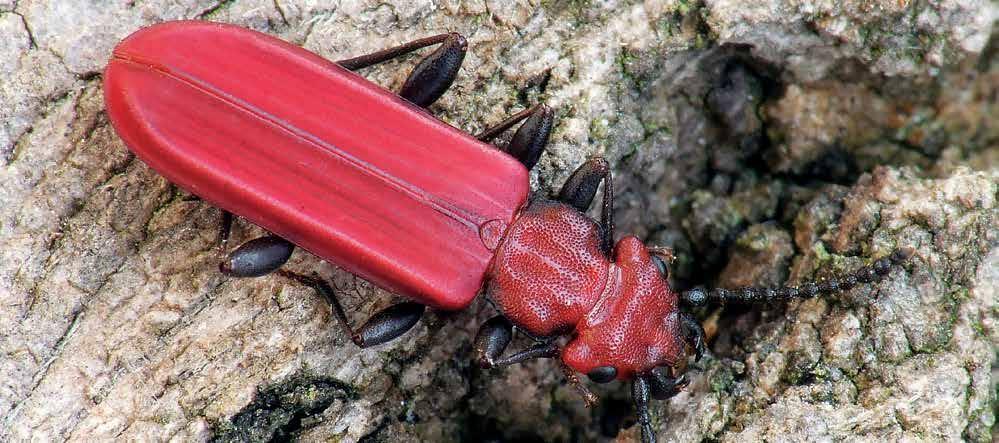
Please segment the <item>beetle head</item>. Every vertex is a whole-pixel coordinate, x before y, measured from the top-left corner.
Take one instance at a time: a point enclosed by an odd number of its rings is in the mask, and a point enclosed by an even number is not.
[[[635,236],[621,238],[615,249],[615,259],[604,295],[577,326],[576,333],[562,351],[562,360],[576,371],[590,375],[591,379],[602,382],[612,379],[628,379],[662,365],[671,365],[683,357],[684,347],[680,326],[677,296],[670,288],[652,254]]]

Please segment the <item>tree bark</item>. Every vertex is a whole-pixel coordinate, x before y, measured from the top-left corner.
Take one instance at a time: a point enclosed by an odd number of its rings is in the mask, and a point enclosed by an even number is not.
[[[238,24],[278,36],[335,61],[420,37],[458,30],[470,44],[457,84],[430,110],[448,122],[473,134],[540,100],[556,110],[556,132],[531,181],[539,193],[552,193],[589,154],[604,154],[614,166],[619,231],[675,250],[675,285],[781,284],[853,269],[904,245],[916,248],[916,257],[883,280],[830,297],[755,310],[712,307],[697,313],[712,333],[709,355],[689,367],[690,386],[679,397],[654,404],[654,425],[662,441],[993,439],[996,401],[994,374],[999,340],[999,138],[995,23],[999,6],[987,1],[882,1],[840,5],[787,0],[745,2],[728,0],[642,2],[346,1],[328,3],[276,0],[119,2],[101,7],[80,0],[0,0],[0,378],[0,440],[268,440],[285,437],[313,440],[439,441],[531,438],[549,441],[635,440],[639,437],[625,384],[596,386],[602,404],[588,410],[551,361],[540,361],[496,371],[478,371],[470,361],[470,345],[478,325],[495,313],[482,299],[462,313],[436,313],[396,342],[361,351],[338,329],[327,305],[312,291],[284,278],[230,279],[217,273],[218,210],[173,186],[131,155],[111,128],[103,109],[101,72],[115,43],[143,26],[168,20],[197,18]],[[300,250],[288,266],[332,281],[356,323],[395,297]],[[398,90],[416,59],[411,57],[361,71],[375,83]],[[261,230],[239,221],[233,243],[255,237]]]

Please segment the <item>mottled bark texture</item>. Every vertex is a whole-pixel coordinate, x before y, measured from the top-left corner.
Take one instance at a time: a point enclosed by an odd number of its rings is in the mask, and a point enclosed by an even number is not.
[[[459,31],[469,39],[469,52],[456,84],[431,110],[472,134],[540,100],[556,109],[557,128],[532,180],[541,193],[556,189],[589,154],[604,154],[615,167],[619,229],[676,250],[673,277],[677,286],[779,284],[855,268],[900,246],[914,246],[917,255],[883,281],[834,296],[755,310],[716,307],[697,312],[712,336],[710,355],[690,368],[690,387],[670,402],[654,404],[654,426],[662,440],[992,440],[995,435],[999,265],[999,124],[996,4],[987,0],[903,0],[820,2],[794,0],[612,1],[311,1],[285,0],[94,2],[78,0],[0,0],[0,439],[266,440],[292,436],[307,441],[521,440],[583,441],[638,438],[626,386],[616,383],[596,388],[604,401],[589,410],[548,361],[486,373],[470,365],[470,344],[477,326],[494,313],[481,300],[464,313],[435,314],[399,341],[361,352],[336,328],[328,306],[312,292],[280,277],[232,280],[216,272],[217,210],[172,186],[130,155],[109,126],[102,104],[101,71],[115,42],[142,26],[170,19],[199,18],[239,24],[279,36],[335,60],[440,32]],[[356,322],[393,301],[391,296],[299,250],[289,264],[295,271],[319,274],[335,283]],[[415,57],[361,71],[379,84],[398,89]],[[260,230],[238,222],[234,241],[253,238]]]

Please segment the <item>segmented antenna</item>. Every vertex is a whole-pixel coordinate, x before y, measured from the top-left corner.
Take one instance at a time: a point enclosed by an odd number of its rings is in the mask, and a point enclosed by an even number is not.
[[[681,295],[681,299],[686,303],[692,306],[700,306],[710,302],[731,302],[748,304],[779,300],[788,300],[794,298],[811,298],[821,294],[830,294],[850,289],[860,284],[873,282],[879,280],[889,273],[891,268],[907,261],[914,253],[914,249],[906,247],[895,250],[888,256],[879,259],[847,275],[830,278],[822,281],[810,281],[797,286],[786,286],[777,288],[763,287],[745,287],[737,289],[729,289],[717,288],[709,290],[700,287],[685,291]]]

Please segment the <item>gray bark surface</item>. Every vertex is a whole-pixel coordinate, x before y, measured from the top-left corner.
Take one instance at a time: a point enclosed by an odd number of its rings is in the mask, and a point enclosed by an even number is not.
[[[603,154],[614,165],[618,230],[676,250],[672,277],[678,287],[780,284],[848,272],[905,245],[915,248],[916,256],[878,284],[863,285],[839,295],[755,309],[713,307],[697,311],[711,335],[711,353],[689,367],[690,387],[669,402],[654,403],[654,424],[661,441],[995,441],[999,347],[999,62],[998,5],[986,0],[881,1],[721,0],[685,1],[416,1],[196,0],[97,3],[80,0],[0,0],[0,440],[268,440],[290,436],[304,441],[453,441],[457,440],[632,441],[639,436],[624,383],[595,387],[603,402],[590,410],[550,362],[538,361],[498,371],[480,371],[470,363],[471,339],[493,308],[480,299],[464,312],[432,315],[401,340],[361,351],[338,329],[327,305],[311,291],[278,276],[233,280],[217,273],[218,210],[176,188],[131,155],[109,125],[103,106],[101,72],[115,43],[143,25],[196,17],[265,31],[336,61],[446,30],[462,32],[470,50],[455,86],[431,109],[445,121],[473,133],[541,100],[557,110],[553,142],[531,178],[537,193],[552,193],[588,155]],[[355,323],[396,300],[392,295],[298,250],[289,268],[322,276],[335,284]],[[415,56],[361,71],[369,79],[394,90],[402,85]],[[236,244],[262,232],[241,221],[234,232]]]

